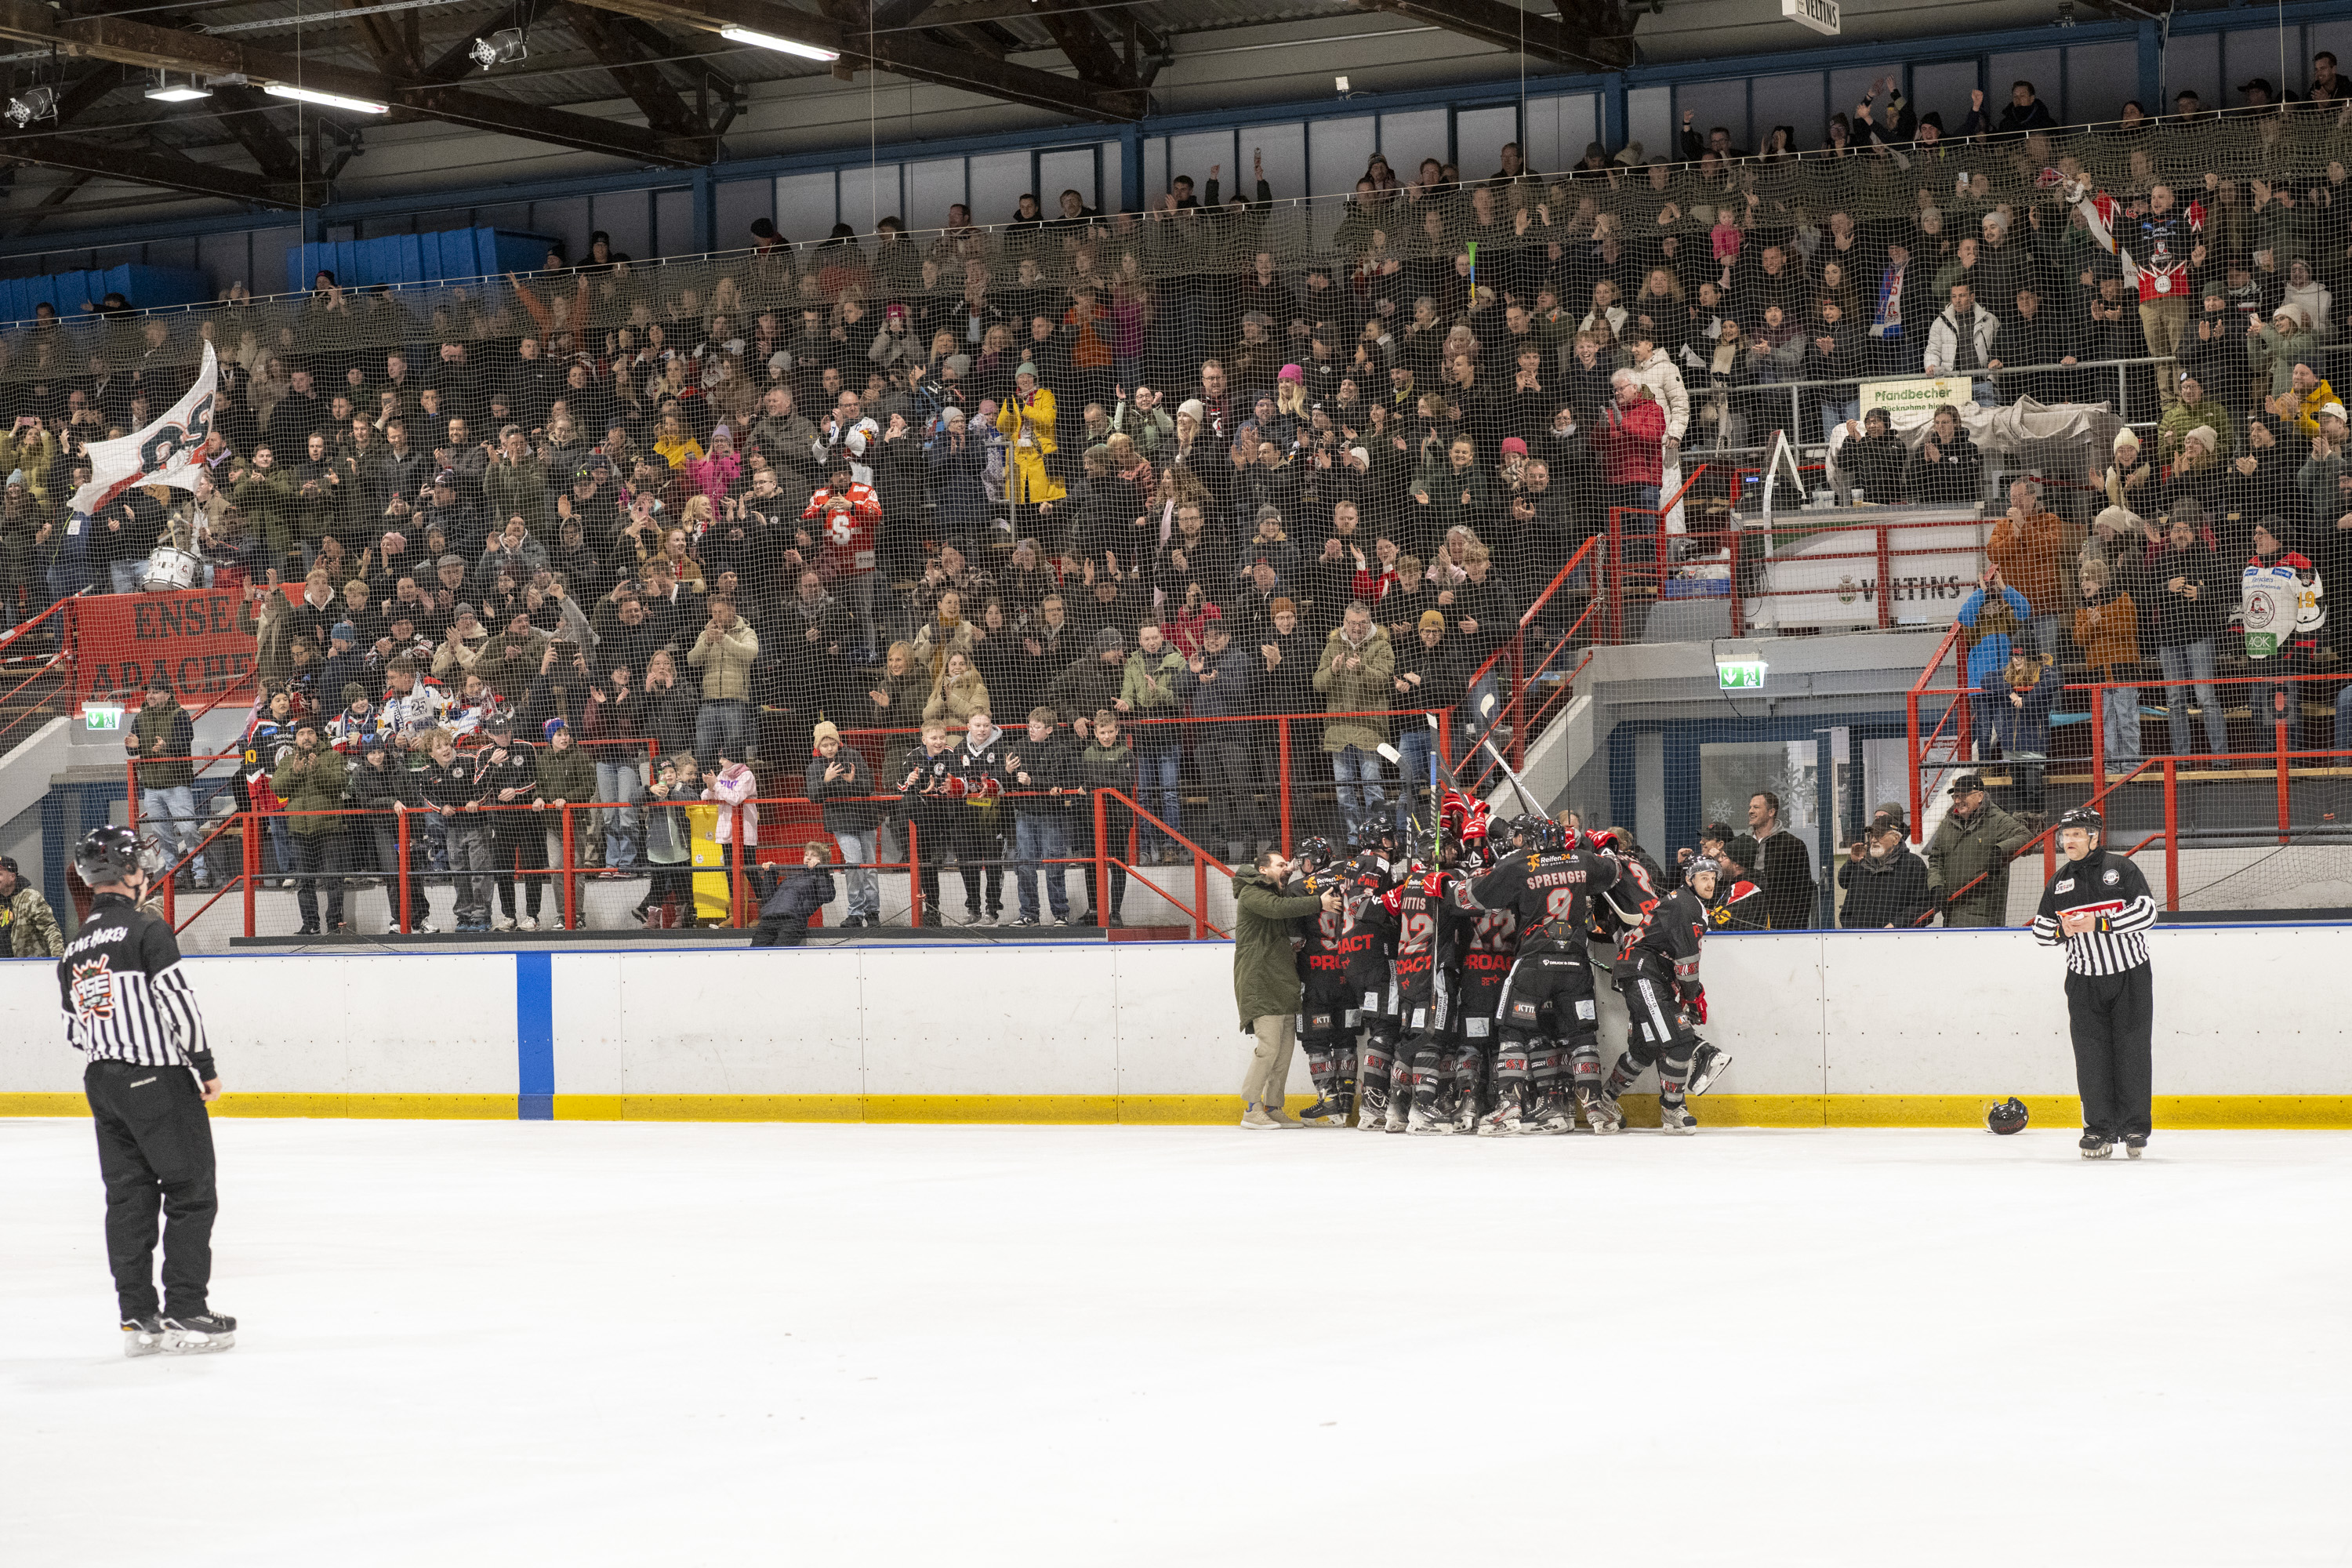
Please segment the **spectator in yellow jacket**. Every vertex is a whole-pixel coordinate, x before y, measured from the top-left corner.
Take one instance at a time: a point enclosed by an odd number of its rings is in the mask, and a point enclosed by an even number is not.
[[[1024,361],[1016,370],[1014,395],[1007,398],[996,416],[996,426],[1009,445],[1006,487],[1007,499],[1015,506],[1052,503],[1064,498],[1065,488],[1048,474],[1045,459],[1055,451],[1056,403],[1053,392],[1039,386],[1035,364]],[[1016,535],[1026,531],[1016,525]]]

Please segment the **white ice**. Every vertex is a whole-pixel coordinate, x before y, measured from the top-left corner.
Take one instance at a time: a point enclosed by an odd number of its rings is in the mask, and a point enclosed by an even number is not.
[[[215,1305],[244,1319],[236,1350],[209,1359],[121,1358],[100,1245],[100,1194],[86,1122],[0,1121],[0,1553],[8,1566],[575,1564],[1845,1563],[2342,1563],[2352,1536],[2346,1222],[2352,1133],[2166,1133],[2143,1163],[2081,1162],[2069,1131],[1747,1131],[1493,1142],[1192,1129],[225,1121]]]

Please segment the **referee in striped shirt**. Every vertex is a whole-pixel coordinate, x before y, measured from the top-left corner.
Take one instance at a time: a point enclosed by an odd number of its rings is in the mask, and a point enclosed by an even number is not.
[[[2101,814],[2086,805],[2064,812],[2057,826],[2057,843],[2066,858],[2043,893],[2032,930],[2040,942],[2064,945],[2067,968],[2065,991],[2084,1128],[2079,1146],[2084,1159],[2106,1159],[2118,1141],[2130,1159],[2140,1158],[2151,1130],[2153,984],[2143,932],[2156,922],[2157,906],[2144,878],[2131,858],[2106,851]]]
[[[216,1212],[215,1154],[205,1107],[222,1089],[198,1008],[170,924],[137,907],[160,867],[161,855],[126,826],[110,826],[91,829],[75,847],[74,868],[94,893],[89,912],[58,965],[68,1041],[86,1054],[85,1089],[94,1119],[107,1204],[105,1232],[128,1355],[220,1351],[234,1345],[235,1320],[212,1313],[207,1299],[211,1265],[210,1237]],[[153,1267],[161,1211],[163,1297],[159,1305]]]

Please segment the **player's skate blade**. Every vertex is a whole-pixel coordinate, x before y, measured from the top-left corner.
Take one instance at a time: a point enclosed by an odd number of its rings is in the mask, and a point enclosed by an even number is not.
[[[1587,1122],[1593,1133],[1605,1135],[1622,1132],[1625,1124],[1622,1108],[1615,1100],[1603,1096],[1593,1099],[1584,1107]]]
[[[2139,1160],[2144,1156],[2147,1141],[2146,1135],[2126,1135],[2123,1142],[2126,1159],[2135,1161]]]
[[[164,1331],[162,1319],[152,1314],[146,1317],[123,1320],[120,1324],[123,1336],[123,1347],[126,1357],[136,1358],[156,1354],[164,1349]]]
[[[1698,1127],[1695,1117],[1685,1106],[1661,1106],[1661,1131],[1670,1134],[1694,1134]]]
[[[185,1354],[215,1353],[234,1347],[236,1320],[229,1316],[207,1313],[184,1317],[169,1317],[163,1320],[164,1337],[163,1350],[168,1353]]]
[[[1305,1125],[1311,1127],[1339,1127],[1347,1125],[1350,1106],[1346,1099],[1338,1097],[1325,1097],[1298,1113],[1298,1120]]]
[[[2077,1144],[2082,1157],[2087,1160],[2105,1160],[2111,1156],[2114,1145],[2110,1142],[2095,1134],[2085,1132]]]

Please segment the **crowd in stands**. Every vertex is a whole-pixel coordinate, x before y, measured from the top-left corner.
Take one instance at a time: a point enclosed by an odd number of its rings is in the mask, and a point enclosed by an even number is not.
[[[961,205],[919,236],[897,218],[797,247],[762,219],[745,252],[681,266],[640,266],[597,235],[584,256],[418,300],[320,275],[307,298],[167,315],[111,309],[0,332],[0,626],[35,616],[65,591],[134,591],[163,547],[246,595],[263,690],[234,794],[270,809],[425,811],[430,868],[464,880],[467,924],[531,921],[551,849],[544,823],[507,813],[477,835],[438,826],[467,802],[610,806],[571,847],[572,864],[648,879],[643,918],[674,906],[744,799],[822,799],[857,917],[877,918],[868,863],[927,814],[1009,796],[984,828],[940,816],[923,854],[956,853],[971,919],[999,917],[1002,864],[1015,864],[1020,920],[1065,917],[1057,878],[1041,904],[1034,872],[1094,826],[1051,794],[1114,783],[1153,816],[1112,822],[1146,864],[1184,852],[1167,828],[1239,860],[1274,836],[1283,776],[1316,826],[1354,839],[1418,809],[1433,710],[1453,713],[1452,757],[1476,740],[1496,656],[1536,605],[1538,631],[1565,628],[1593,584],[1554,580],[1616,508],[1629,534],[1664,537],[1687,451],[1846,429],[1843,468],[1871,500],[1974,509],[2005,482],[1951,408],[1912,442],[1857,408],[1857,380],[1937,373],[1969,377],[1979,404],[2115,397],[2114,360],[2133,360],[2112,467],[2011,489],[1981,589],[1962,610],[1986,754],[2045,752],[2051,664],[2210,679],[2241,564],[2264,545],[2325,574],[2352,531],[2352,468],[2326,359],[2352,283],[2351,98],[2325,54],[2304,99],[2215,115],[2190,100],[2087,130],[2060,128],[2026,81],[1950,132],[1882,82],[1811,150],[1783,126],[1752,152],[1686,117],[1676,149],[1591,147],[1570,170],[1543,174],[1507,145],[1493,174],[1372,160],[1335,221],[1282,211],[1267,179],[1181,174],[1140,213],[1097,213],[1074,191],[980,225]],[[219,353],[204,472],[191,493],[129,489],[69,530],[87,443],[141,427],[188,389],[205,341]],[[298,815],[269,838],[317,926],[310,881],[397,852],[381,829]],[[2135,300],[2126,254],[2181,213],[2179,293]],[[2137,700],[2113,703],[2110,755],[2137,752]]]

